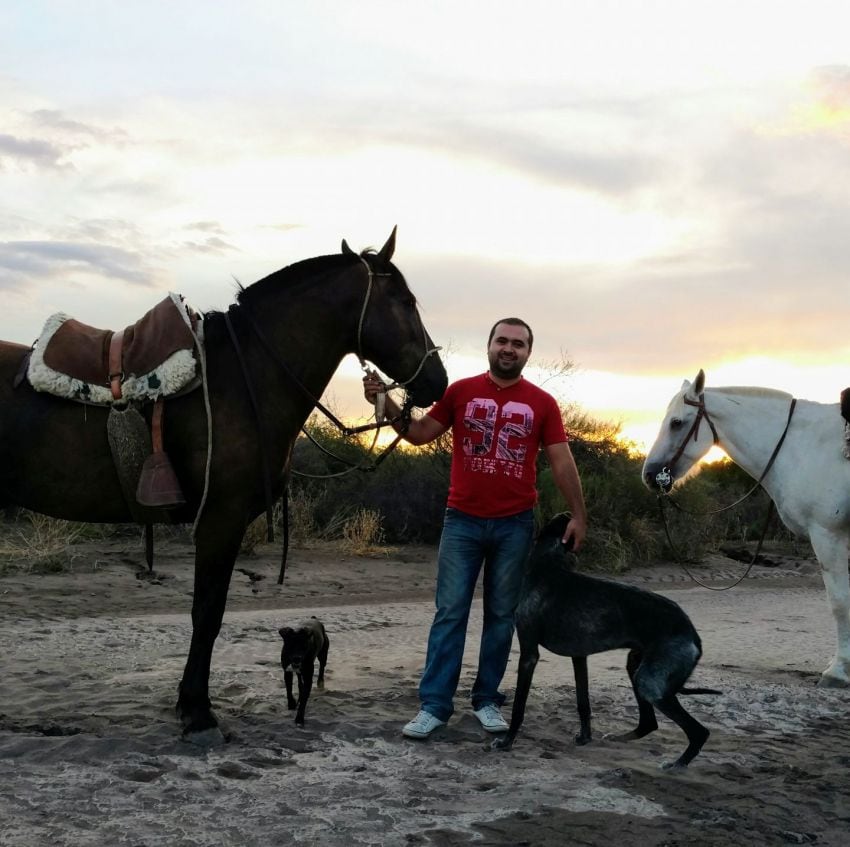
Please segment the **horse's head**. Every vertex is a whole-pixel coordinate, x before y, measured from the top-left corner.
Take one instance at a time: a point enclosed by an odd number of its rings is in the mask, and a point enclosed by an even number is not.
[[[358,317],[356,351],[359,356],[372,362],[407,390],[415,406],[427,406],[439,399],[447,387],[447,374],[434,345],[421,319],[415,299],[401,273],[391,262],[395,246],[396,228],[379,252],[365,251],[358,256],[369,276],[369,286],[363,307]],[[341,252],[357,256],[343,239]]]
[[[668,407],[658,435],[646,458],[642,473],[643,483],[653,490],[669,491],[675,483],[681,481],[715,442],[716,437],[711,420],[707,416],[703,396],[705,376],[701,369],[694,382],[684,381],[681,389],[673,398]]]

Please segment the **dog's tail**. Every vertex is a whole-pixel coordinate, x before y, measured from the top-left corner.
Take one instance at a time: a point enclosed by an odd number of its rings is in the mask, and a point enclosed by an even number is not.
[[[692,688],[682,687],[676,694],[689,695],[698,695],[702,694],[717,695],[723,694],[723,692],[715,689],[707,688]]]

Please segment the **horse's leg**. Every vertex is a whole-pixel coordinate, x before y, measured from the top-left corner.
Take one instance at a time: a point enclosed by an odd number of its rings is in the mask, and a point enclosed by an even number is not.
[[[846,538],[820,528],[810,532],[810,540],[821,567],[823,580],[831,610],[836,626],[837,644],[836,653],[831,662],[822,675],[818,685],[822,687],[850,687],[850,578],[848,574],[848,543]]]
[[[196,533],[194,592],[192,608],[193,631],[187,660],[179,689],[177,712],[183,726],[183,737],[187,740],[204,745],[221,743],[224,739],[212,710],[209,695],[209,678],[212,652],[222,622],[231,575],[244,531],[244,524],[237,520],[225,520],[220,514],[213,517],[209,511],[199,523]]]

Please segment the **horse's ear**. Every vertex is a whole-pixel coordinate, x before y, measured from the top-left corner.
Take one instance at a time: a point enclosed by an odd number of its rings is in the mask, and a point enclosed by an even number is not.
[[[397,227],[395,225],[387,241],[378,253],[379,258],[386,262],[389,262],[394,252]]]
[[[693,387],[694,394],[698,396],[702,394],[704,390],[705,378],[704,370],[700,369],[696,377],[694,382]]]
[[[350,247],[347,243],[346,239],[343,237],[341,244],[341,249],[343,254],[354,254],[355,252]]]

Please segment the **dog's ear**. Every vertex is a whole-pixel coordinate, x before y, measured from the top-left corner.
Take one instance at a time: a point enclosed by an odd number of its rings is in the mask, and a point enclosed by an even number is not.
[[[283,627],[278,630],[279,634],[284,641],[288,638],[291,638],[295,633],[294,629],[290,627]]]

